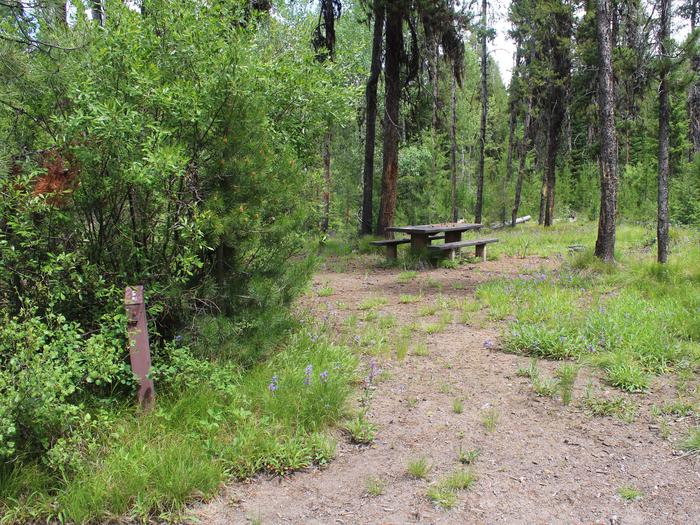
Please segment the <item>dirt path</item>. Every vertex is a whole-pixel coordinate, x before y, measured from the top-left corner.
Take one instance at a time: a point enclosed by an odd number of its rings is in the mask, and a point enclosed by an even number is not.
[[[199,521],[208,524],[259,523],[266,524],[481,524],[504,523],[541,524],[700,524],[700,461],[675,455],[671,443],[660,438],[652,420],[643,413],[631,424],[610,417],[592,418],[576,402],[566,407],[558,400],[535,396],[528,380],[515,375],[517,369],[529,365],[529,359],[490,348],[502,327],[491,323],[464,326],[456,318],[443,330],[427,337],[429,356],[408,355],[404,360],[379,361],[389,377],[376,385],[368,418],[379,426],[376,442],[370,447],[354,446],[339,432],[337,458],[326,468],[297,473],[288,479],[275,479],[262,475],[248,483],[230,485],[220,498],[196,510]],[[328,286],[334,290],[332,296],[309,298],[310,306],[323,315],[330,306],[337,311],[337,327],[350,314],[362,315],[357,306],[365,299],[379,296],[387,299],[380,312],[396,316],[399,325],[427,321],[417,315],[420,306],[440,295],[460,298],[473,295],[477,283],[505,275],[514,275],[552,263],[538,258],[505,258],[459,269],[422,271],[415,280],[402,284],[397,279],[399,271],[355,268],[345,273],[322,273],[315,277],[315,287]],[[455,507],[448,511],[436,508],[425,496],[428,486],[458,466],[458,450],[480,449],[475,465],[479,478],[470,490],[460,493]],[[408,461],[424,454],[433,466],[426,481],[410,479],[405,472]],[[386,482],[384,494],[373,497],[366,494],[367,479],[374,476]],[[629,484],[644,493],[638,501],[624,501],[617,490]],[[401,294],[417,294],[420,287],[424,296],[422,303],[400,304]],[[490,411],[499,415],[494,431],[487,431],[481,419]],[[649,405],[669,386],[660,385],[638,403]],[[575,395],[581,398],[588,378],[578,378]],[[463,413],[453,412],[453,401],[457,398],[464,400]],[[554,370],[559,364],[540,362],[542,372]]]

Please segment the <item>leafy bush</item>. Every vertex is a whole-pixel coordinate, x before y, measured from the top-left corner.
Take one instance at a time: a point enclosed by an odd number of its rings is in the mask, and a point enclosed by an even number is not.
[[[4,429],[0,437],[0,456],[6,460],[16,455],[39,454],[61,445],[45,460],[58,470],[66,470],[72,463],[71,452],[65,442],[73,435],[92,430],[91,415],[86,409],[86,404],[94,406],[101,399],[107,399],[117,391],[131,391],[133,373],[123,359],[123,334],[106,323],[100,332],[86,337],[77,323],[71,323],[61,315],[51,314],[41,317],[32,311],[22,311],[18,318],[5,315],[0,326],[0,415]]]
[[[128,510],[140,516],[173,510],[197,490],[210,494],[226,475],[247,476],[265,467],[279,473],[318,461],[327,461],[333,451],[318,431],[344,413],[351,364],[342,350],[311,341],[290,317],[288,306],[306,285],[315,261],[303,255],[316,219],[313,204],[318,140],[334,120],[355,117],[343,71],[318,64],[304,24],[259,23],[244,2],[217,2],[204,8],[197,2],[148,0],[146,17],[122,2],[109,2],[104,27],[94,25],[76,3],[72,24],[60,28],[43,8],[18,18],[3,10],[1,49],[4,104],[0,107],[0,374],[0,459],[13,466],[0,468],[1,509],[9,521],[77,521],[109,519]],[[139,283],[145,286],[158,405],[155,413],[138,420],[131,406],[134,385],[125,342],[123,287]],[[304,385],[304,367],[314,366],[314,382]],[[279,391],[268,389],[272,374],[279,376]],[[22,43],[29,33],[37,42]]]
[[[156,370],[159,384],[172,392],[159,394],[156,406],[151,413],[139,416],[130,411],[112,412],[112,418],[90,428],[92,446],[85,448],[85,439],[73,444],[79,452],[70,475],[47,481],[51,471],[40,465],[35,468],[25,463],[21,469],[0,469],[0,510],[9,521],[22,522],[33,516],[38,520],[53,516],[58,512],[66,522],[102,521],[119,514],[141,522],[150,516],[170,518],[194,497],[212,495],[227,477],[246,478],[262,470],[280,474],[311,465],[327,463],[334,456],[335,444],[321,433],[327,426],[344,418],[347,410],[347,402],[358,361],[347,348],[331,345],[325,337],[318,338],[299,330],[287,341],[286,347],[267,362],[259,364],[244,373],[234,364],[219,364],[195,359],[186,347],[170,347],[172,366]]]

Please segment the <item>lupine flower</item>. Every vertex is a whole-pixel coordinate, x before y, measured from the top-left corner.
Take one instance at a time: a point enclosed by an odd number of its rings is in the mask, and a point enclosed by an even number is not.
[[[325,370],[319,374],[320,379],[324,384],[328,382],[329,374],[330,373],[326,370]]]
[[[305,376],[304,383],[307,387],[311,384],[312,378],[313,368],[311,364],[309,364],[305,369]]]
[[[270,383],[268,386],[269,391],[274,395],[278,388],[278,376],[274,375],[273,375]]]
[[[368,384],[372,384],[373,380],[378,376],[381,371],[378,366],[375,360],[373,358],[370,363],[370,368],[368,376]]]

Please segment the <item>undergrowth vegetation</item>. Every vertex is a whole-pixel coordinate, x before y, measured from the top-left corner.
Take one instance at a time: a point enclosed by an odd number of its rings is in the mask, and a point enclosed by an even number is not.
[[[177,373],[171,376],[171,394],[159,397],[154,411],[140,416],[129,410],[106,413],[99,425],[92,425],[92,438],[88,440],[81,434],[81,448],[55,445],[52,450],[56,468],[50,470],[42,463],[5,465],[0,475],[0,507],[3,523],[50,519],[78,523],[107,520],[114,516],[125,516],[144,521],[150,516],[162,519],[175,518],[185,503],[198,493],[201,497],[212,496],[226,479],[248,477],[261,470],[280,475],[315,464],[324,464],[334,457],[335,443],[321,431],[346,416],[346,402],[356,370],[356,359],[346,348],[333,345],[324,337],[313,336],[300,330],[287,341],[285,349],[270,360],[244,373],[235,365],[208,363],[192,359],[184,348],[176,352]],[[92,424],[87,413],[83,425]]]
[[[700,318],[697,314],[700,308],[700,271],[694,262],[700,253],[697,246],[697,234],[687,230],[676,230],[673,258],[669,264],[660,266],[645,256],[644,242],[649,232],[637,227],[620,227],[621,245],[627,248],[620,251],[617,265],[603,265],[587,251],[571,254],[557,272],[544,270],[522,275],[517,279],[492,281],[479,287],[476,295],[488,308],[488,318],[510,321],[504,333],[503,347],[507,351],[554,360],[572,359],[600,368],[609,385],[628,392],[641,392],[649,389],[654,376],[676,369],[700,366]],[[552,234],[545,246],[581,240],[571,234],[579,229],[561,227],[561,235]],[[524,230],[523,239],[529,239],[530,231]]]

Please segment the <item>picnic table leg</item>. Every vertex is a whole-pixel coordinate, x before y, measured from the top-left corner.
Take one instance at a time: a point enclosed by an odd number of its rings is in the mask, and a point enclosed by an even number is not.
[[[475,255],[476,257],[481,259],[482,263],[486,261],[485,249],[486,247],[485,243],[480,245],[476,245],[475,248]]]
[[[425,250],[430,243],[430,240],[427,234],[411,234],[411,250],[416,254],[420,254],[425,251]]]
[[[386,248],[386,256],[388,260],[393,261],[397,259],[397,245],[387,245]]]
[[[461,242],[461,232],[457,231],[449,231],[445,233],[445,243],[457,242]],[[449,256],[448,254],[450,260],[454,260],[459,249],[449,250]]]

